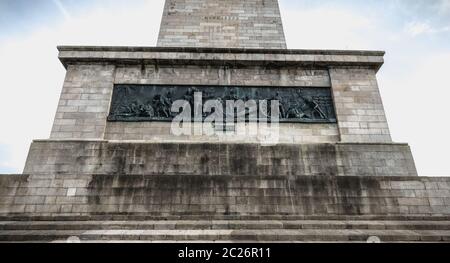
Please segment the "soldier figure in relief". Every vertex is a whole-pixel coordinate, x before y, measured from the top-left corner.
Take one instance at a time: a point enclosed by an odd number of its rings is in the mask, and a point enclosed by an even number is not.
[[[326,119],[327,117],[326,115],[319,104],[313,99],[315,98],[308,98],[307,100],[306,98],[306,103],[311,107],[312,111],[313,118],[317,116],[322,119]]]

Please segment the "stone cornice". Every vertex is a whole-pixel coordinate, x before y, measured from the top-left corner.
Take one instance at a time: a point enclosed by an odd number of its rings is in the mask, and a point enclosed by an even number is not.
[[[122,140],[82,139],[37,139],[32,141],[35,143],[101,143],[124,144],[163,144],[194,145],[232,145],[236,144],[245,145],[251,145],[264,147],[285,146],[312,145],[327,145],[334,146],[332,145],[365,146],[409,146],[409,143],[398,143],[394,142],[390,143],[365,143],[367,142],[360,143],[346,142],[324,143],[284,143],[280,143],[273,145],[267,146],[255,143],[231,142],[197,142],[193,141],[179,142],[158,141],[132,140]]]
[[[85,63],[139,64],[148,63],[168,64],[175,65],[179,64],[188,65],[210,65],[239,66],[305,66],[328,67],[368,67],[377,70],[383,65],[385,51],[361,51],[339,50],[300,50],[278,49],[242,49],[238,48],[234,49],[222,48],[187,48],[165,47],[111,47],[89,46],[59,46],[59,59],[66,68],[69,64]]]

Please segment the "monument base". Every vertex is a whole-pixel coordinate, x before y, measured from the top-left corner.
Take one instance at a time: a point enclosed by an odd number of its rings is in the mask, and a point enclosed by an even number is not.
[[[24,175],[0,175],[0,241],[62,241],[74,235],[85,241],[111,240],[132,241],[274,241],[278,242],[321,241],[364,241],[375,235],[382,241],[450,241],[450,178],[417,177],[408,145],[401,144],[321,144],[264,146],[252,144],[124,143],[102,141],[35,141],[31,147]]]
[[[200,215],[205,217],[282,215],[293,216],[431,216],[450,215],[450,178],[391,177],[360,177],[356,176],[346,177],[324,176],[307,177],[297,176],[290,177],[280,176],[209,176],[187,175],[70,175],[6,175],[1,177],[1,197],[0,214],[6,216],[84,216],[107,215],[133,215],[159,217]]]
[[[31,147],[23,176],[0,176],[2,201],[0,214],[65,215],[96,215],[115,214],[163,216],[176,215],[207,215],[211,216],[234,215],[345,215],[450,215],[450,178],[422,178],[417,176],[409,146],[405,144],[309,144],[264,146],[253,144],[137,143],[139,142],[120,143],[104,141],[46,141],[34,141]]]

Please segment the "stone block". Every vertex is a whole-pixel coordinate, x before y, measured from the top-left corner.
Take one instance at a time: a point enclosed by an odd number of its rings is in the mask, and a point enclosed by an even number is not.
[[[391,185],[392,189],[403,189],[407,190],[409,189],[420,190],[425,189],[425,186],[423,182],[417,181],[398,181],[394,182],[391,182]]]
[[[399,205],[416,206],[429,206],[430,204],[429,200],[426,198],[397,198]]]

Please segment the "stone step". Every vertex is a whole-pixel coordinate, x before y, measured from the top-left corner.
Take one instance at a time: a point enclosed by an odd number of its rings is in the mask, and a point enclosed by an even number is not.
[[[372,221],[356,220],[352,221],[326,220],[246,221],[233,221],[219,220],[211,221],[203,220],[197,221],[180,220],[176,221],[33,221],[29,222],[19,221],[0,221],[0,241],[15,242],[30,242],[34,241],[47,242],[64,242],[70,237],[75,237],[84,242],[102,242],[125,241],[133,242],[140,241],[144,242],[201,241],[216,242],[244,242],[249,241],[268,242],[365,242],[370,236],[376,236],[383,242],[450,242],[450,221]]]
[[[35,221],[31,222],[17,221],[0,221],[0,231],[13,230],[132,230],[136,229],[145,230],[253,230],[276,229],[328,229],[343,230],[347,229],[388,230],[450,230],[450,221],[365,221],[361,220],[353,221],[321,220],[301,220],[279,221],[271,220],[263,221],[235,221],[215,220],[211,221],[205,220],[192,221],[186,220],[171,221],[166,221]]]
[[[106,241],[111,240],[140,241],[144,242],[151,241],[214,241],[218,242],[227,241],[253,241],[257,242],[261,241],[266,242],[282,241],[291,242],[327,242],[331,241],[344,242],[362,242],[367,241],[369,237],[374,236],[378,237],[383,242],[450,242],[450,231],[438,230],[370,230],[335,230],[326,229],[316,230],[310,229],[294,230],[274,229],[272,230],[90,230],[86,231],[66,230],[39,230],[31,231],[15,230],[1,231],[0,236],[0,241],[36,241],[49,242],[62,241],[66,240],[70,237],[76,237],[83,241]]]
[[[142,215],[138,214],[129,214],[119,215],[115,214],[80,216],[74,215],[54,214],[43,216],[29,216],[20,214],[18,215],[0,215],[0,222],[5,221],[22,221],[26,222],[35,221],[117,221],[183,221],[189,220],[192,221],[212,221],[216,220],[239,221],[247,220],[254,221],[270,221],[274,220],[279,221],[306,220],[310,220],[317,221],[321,220],[330,221],[450,221],[450,216],[424,215],[356,215],[352,216],[334,215],[275,215],[271,214],[253,215],[218,215],[198,214],[162,215],[150,215],[143,213]]]

